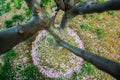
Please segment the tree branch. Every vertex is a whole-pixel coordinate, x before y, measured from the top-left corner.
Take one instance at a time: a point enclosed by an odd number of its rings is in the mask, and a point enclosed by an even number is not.
[[[33,16],[29,22],[25,24],[16,26],[5,30],[1,30],[0,33],[0,54],[3,54],[3,52],[7,52],[6,51],[11,49],[16,45],[21,42],[30,37],[38,31],[42,29],[41,25],[42,26],[45,26],[44,22],[41,20],[39,16]]]
[[[85,60],[89,62],[95,66],[99,69],[110,74],[112,76],[119,80],[120,80],[120,72],[119,74],[120,70],[120,63],[115,62],[105,58],[92,53],[86,51],[73,46],[61,40],[61,41],[58,42],[59,45],[74,53],[76,55],[83,58]]]
[[[95,13],[101,13],[105,11],[114,10],[120,10],[120,0],[112,0],[108,1],[99,3],[89,4],[86,2],[78,4],[80,5],[75,6],[69,10],[65,11],[64,15],[63,16],[60,24],[60,28],[63,29],[65,26],[68,20],[69,19],[74,17],[78,15],[88,14]]]
[[[19,43],[30,37],[38,31],[42,29],[43,28],[44,28],[50,32],[56,39],[59,45],[67,49],[72,52],[76,55],[83,58],[84,59],[89,62],[96,66],[97,68],[104,71],[108,73],[117,79],[120,79],[120,73],[119,75],[120,69],[120,63],[115,62],[110,60],[103,57],[101,57],[97,55],[83,50],[76,47],[72,46],[65,42],[59,39],[61,38],[55,33],[54,32],[49,26],[51,25],[50,23],[50,19],[46,18],[44,18],[44,20],[39,17],[39,15],[35,15],[37,16],[33,16],[29,22],[25,24],[21,25],[19,25],[15,27],[0,31],[0,54],[1,54],[6,51],[12,48]],[[87,14],[91,13],[100,12],[111,10],[120,10],[120,1],[118,0],[111,0],[113,1],[109,1],[95,4],[87,5],[82,5],[84,6],[79,5],[72,8],[71,10],[67,11],[65,15],[69,16],[65,18],[68,18],[72,16],[73,17],[80,14]],[[26,0],[27,3],[30,9],[32,10],[32,6],[33,7],[31,2],[29,2],[29,0]],[[30,0],[31,1],[33,0]]]
[[[105,12],[103,11],[116,10],[120,10],[120,0],[112,0],[108,1],[99,3],[91,4],[85,4],[83,5],[79,4],[79,5],[72,8],[68,13],[69,14],[73,15],[73,16],[85,14],[98,13]]]

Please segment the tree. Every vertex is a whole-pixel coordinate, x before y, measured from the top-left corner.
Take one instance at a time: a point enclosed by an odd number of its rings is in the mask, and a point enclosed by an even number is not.
[[[59,45],[67,49],[72,52],[76,55],[83,58],[85,60],[96,66],[99,69],[108,73],[117,79],[120,79],[120,73],[119,75],[120,69],[120,63],[116,62],[110,60],[100,56],[86,51],[73,46],[67,43],[60,38],[55,32],[56,28],[54,26],[54,20],[57,13],[55,12],[50,18],[45,14],[44,13],[45,9],[43,3],[45,2],[40,0],[40,3],[35,2],[35,0],[25,0],[29,8],[32,12],[32,16],[33,15],[29,21],[28,22],[28,23],[22,25],[18,25],[14,27],[5,30],[1,30],[0,33],[0,54],[2,54],[7,51],[13,48],[14,46],[28,38],[32,36],[38,31],[43,30],[41,29],[46,29],[55,39],[58,45]],[[64,14],[61,21],[60,28],[64,28],[66,23],[69,18],[72,18],[78,15],[88,14],[95,13],[100,13],[105,11],[114,10],[120,10],[120,1],[118,0],[112,0],[104,2],[99,3],[95,3],[91,2],[90,5],[88,2],[80,3],[79,2],[75,0],[73,1],[76,1],[77,5],[72,5],[68,3],[57,3],[58,8],[64,11]],[[43,15],[41,17],[39,14],[39,13]],[[65,6],[63,9],[63,4]],[[62,7],[60,7],[61,5]]]

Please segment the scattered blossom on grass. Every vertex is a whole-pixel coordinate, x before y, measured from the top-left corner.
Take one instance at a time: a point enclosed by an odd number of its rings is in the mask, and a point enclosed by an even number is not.
[[[74,71],[75,72],[79,72],[81,68],[81,66],[80,66],[83,60],[82,58],[76,56],[72,53],[65,49],[59,46],[56,46],[54,50],[51,46],[54,44],[48,42],[47,40],[48,38],[52,38],[52,36],[44,30],[42,31],[40,31],[38,36],[37,36],[35,40],[32,44],[32,49],[31,54],[34,65],[37,66],[40,72],[47,77],[54,78],[62,77],[63,78],[67,77],[71,77]],[[79,37],[72,29],[68,28],[66,30],[67,34],[64,33],[64,40],[68,42],[69,44],[69,40],[74,46],[76,46],[80,48],[84,48],[83,43],[80,39]],[[71,42],[70,40],[71,38]]]

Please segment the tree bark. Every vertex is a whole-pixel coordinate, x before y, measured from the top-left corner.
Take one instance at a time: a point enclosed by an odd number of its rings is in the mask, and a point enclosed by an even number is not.
[[[63,16],[60,24],[60,28],[62,28],[62,30],[65,26],[68,20],[69,19],[74,17],[78,15],[88,14],[97,13],[101,13],[106,11],[115,10],[120,10],[120,0],[112,0],[108,1],[99,3],[89,4],[86,2],[81,3],[78,5],[73,7],[69,10],[65,11],[64,15]]]
[[[44,28],[45,29],[51,33],[56,39],[59,45],[67,49],[72,52],[76,55],[83,58],[85,60],[96,66],[99,69],[108,73],[117,79],[120,79],[120,73],[119,75],[120,69],[120,63],[115,62],[105,58],[97,55],[80,49],[76,47],[72,46],[65,42],[61,40],[60,41],[60,37],[52,31],[53,30],[48,27],[51,25],[51,19],[45,18],[40,18],[38,14],[36,12],[35,14],[28,23],[21,25],[16,26],[5,30],[1,30],[0,33],[0,54],[2,54],[7,51],[11,49],[16,45],[21,42],[30,37],[38,31]],[[67,11],[64,17],[64,18],[68,18],[72,16],[73,17],[77,15],[83,14],[87,14],[91,13],[100,12],[111,10],[120,10],[120,0],[111,0],[109,1],[95,4],[87,5],[80,5],[76,6],[71,9]],[[31,10],[34,12],[32,7],[32,3],[28,1],[34,1],[32,0],[26,0],[26,2]],[[65,21],[64,24],[66,23]]]
[[[68,10],[68,14],[70,14],[74,16],[78,15],[87,14],[95,13],[99,13],[112,10],[120,10],[120,0],[112,0],[108,1],[99,3],[89,4],[85,3],[87,4],[81,4],[83,5],[80,4],[74,7],[69,11]]]
[[[120,70],[120,63],[115,62],[105,58],[92,53],[86,51],[73,46],[61,40],[61,41],[58,42],[59,45],[74,53],[76,55],[83,58],[85,60],[89,62],[95,66],[99,69],[110,74],[112,76],[119,80],[120,80],[120,72],[119,74]]]
[[[38,31],[41,30],[42,26],[44,25],[45,26],[44,22],[41,20],[39,16],[33,16],[29,22],[25,24],[21,25],[18,25],[14,27],[4,30],[1,30],[0,33],[0,54],[2,54],[7,51],[13,48],[14,46],[30,37]]]

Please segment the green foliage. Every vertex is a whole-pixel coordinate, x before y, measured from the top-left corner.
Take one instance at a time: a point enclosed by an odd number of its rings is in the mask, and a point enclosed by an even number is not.
[[[11,10],[10,6],[10,2],[8,2],[5,6],[5,12],[9,12]]]
[[[12,26],[13,20],[11,19],[7,20],[5,22],[5,27],[8,28],[12,27],[13,25]]]
[[[0,80],[13,80],[14,76],[14,73],[11,67],[11,65],[10,58],[11,60],[14,59],[16,56],[16,52],[13,50],[11,50],[7,52],[3,55],[2,61],[2,65],[0,66],[1,70],[0,76]]]
[[[79,72],[75,72],[73,73],[71,78],[68,80],[79,80],[77,78],[78,76],[80,80],[82,80],[82,77],[86,75],[90,75],[89,76],[94,74],[95,76],[99,75],[97,69],[91,64],[85,61],[84,61],[81,66],[82,66],[81,71]]]
[[[0,16],[1,16],[5,13],[10,11],[11,10],[11,6],[12,4],[14,8],[15,7],[17,9],[21,9],[21,7],[23,0],[9,0],[11,1],[0,0]]]
[[[14,2],[14,0],[10,0],[10,2]]]
[[[92,20],[90,20],[89,25],[89,30],[92,30],[94,27],[94,21]]]
[[[11,50],[7,52],[3,55],[2,61],[2,65],[0,67],[0,80],[14,80],[15,74],[16,76],[15,72],[17,71],[19,73],[20,79],[31,80],[31,79],[34,80],[40,80],[40,76],[38,70],[33,64],[28,64],[23,70],[22,67],[19,65],[15,66],[15,68],[12,68],[11,65],[12,62],[10,61],[13,60],[16,56],[16,52],[13,50]]]
[[[31,15],[31,10],[30,12],[29,8],[25,8],[24,11],[25,9],[25,13],[27,16]]]
[[[97,36],[98,39],[102,39],[104,36],[104,32],[103,28],[96,28],[94,29],[93,30],[93,31]]]
[[[3,55],[10,59],[12,59],[16,57],[16,52],[13,50],[11,50],[7,52]]]
[[[29,64],[24,68],[25,69],[20,72],[21,76],[22,79],[27,80],[40,80],[40,76],[37,68],[32,64]]]
[[[77,72],[74,72],[72,75],[71,80],[77,80],[77,76],[79,76]]]
[[[104,2],[106,0],[98,0],[98,2]]]
[[[32,13],[29,8],[24,8],[25,14],[27,18],[28,21],[31,17]]]
[[[89,30],[89,26],[86,24],[82,24],[81,23],[80,28],[85,31]]]
[[[115,16],[115,12],[113,11],[108,11],[107,13],[111,16],[115,17],[113,16]]]
[[[50,79],[53,80],[64,80],[62,78],[58,78],[56,79]]]
[[[22,1],[24,0],[15,0],[14,3],[14,7],[17,9],[21,9]]]
[[[2,0],[0,2],[0,16],[1,16],[5,13],[10,11],[11,10],[10,3],[10,2],[5,3],[5,2],[6,1]]]
[[[14,21],[19,21],[17,20],[22,21],[24,20],[24,19],[23,15],[19,14],[15,15],[12,17],[13,22]]]
[[[0,4],[1,6],[4,2],[4,0],[0,0]]]
[[[11,19],[5,21],[5,27],[8,28],[12,27],[14,25],[12,24],[18,21],[23,21],[24,19],[24,17],[20,14],[16,14],[18,15],[14,15]]]
[[[87,0],[80,0],[80,2],[85,2]]]
[[[54,39],[50,37],[48,37],[47,40],[49,43],[53,43],[54,41]]]
[[[96,68],[91,64],[85,61],[82,63],[82,67],[81,72],[80,74],[82,75],[89,74],[87,75],[97,74],[98,73]]]
[[[69,44],[74,45],[72,46],[76,46],[76,44],[74,38],[70,38],[69,40]]]
[[[50,1],[51,3],[51,0],[43,0],[42,6],[47,6]]]

